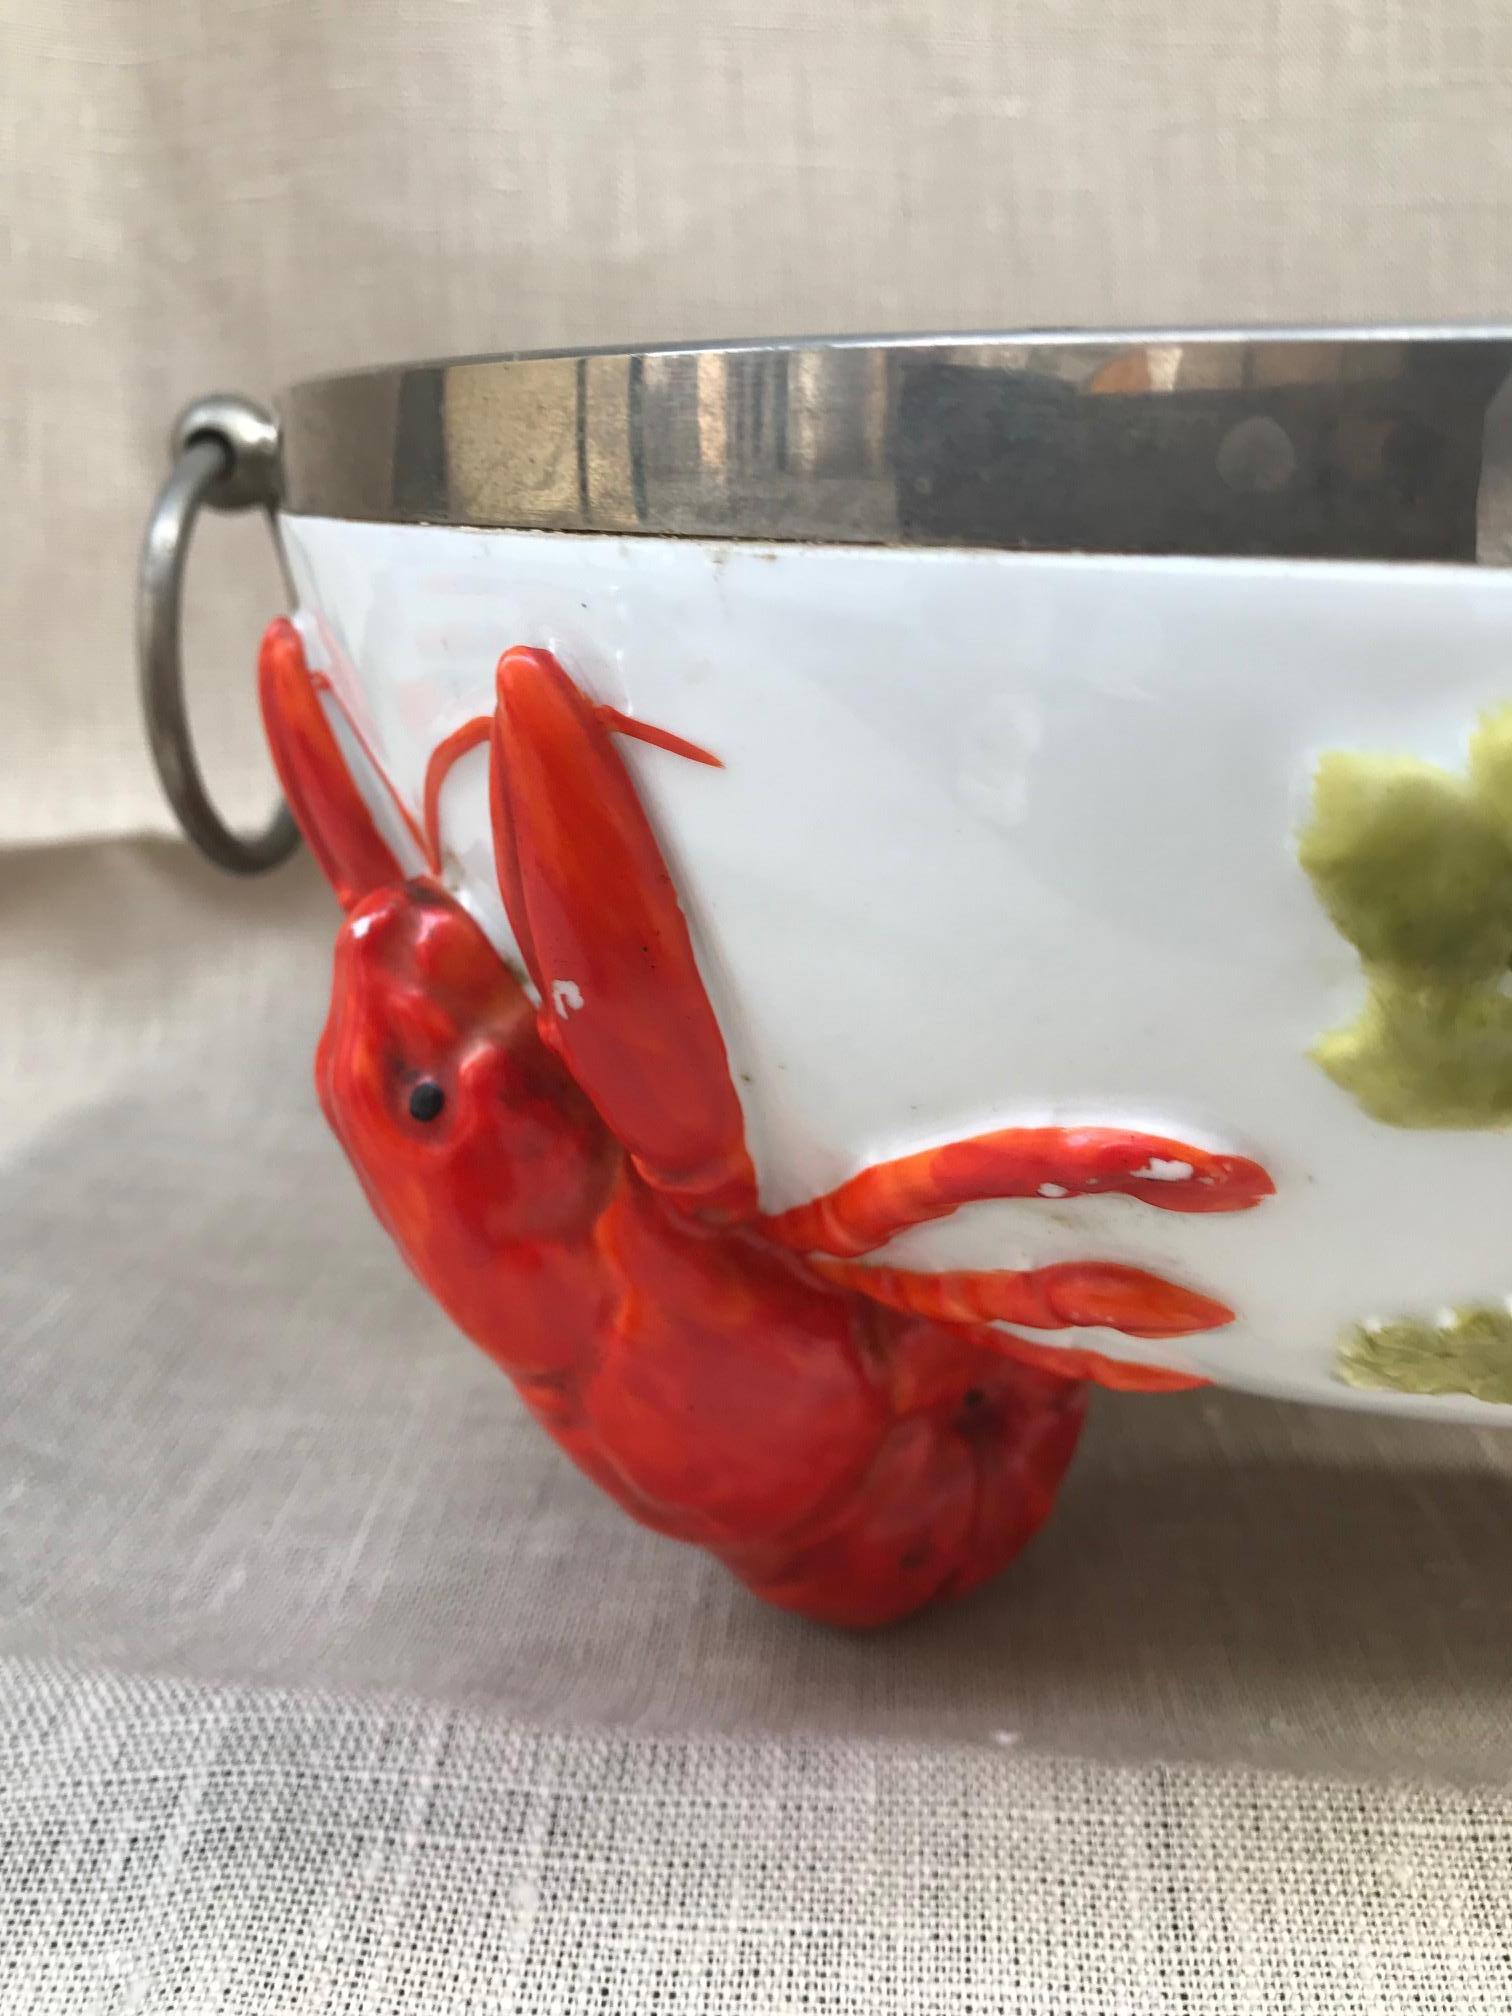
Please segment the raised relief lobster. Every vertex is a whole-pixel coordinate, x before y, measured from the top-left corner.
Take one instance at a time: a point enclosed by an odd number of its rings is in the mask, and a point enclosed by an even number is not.
[[[681,757],[718,761],[670,734],[593,705],[548,652],[516,647],[499,661],[495,713],[450,735],[432,756],[420,819],[393,803],[429,872],[406,877],[353,782],[295,627],[281,620],[268,631],[259,668],[264,721],[294,815],[346,911],[316,1075],[322,1105],[376,1212],[416,1274],[459,1326],[508,1371],[529,1410],[582,1469],[646,1526],[707,1548],[765,1600],[840,1626],[875,1626],[973,1588],[1006,1564],[1045,1519],[1083,1423],[1085,1378],[1154,1390],[1198,1383],[1187,1376],[1024,1340],[999,1326],[1104,1326],[1139,1338],[1175,1337],[1232,1320],[1224,1305],[1143,1270],[1098,1261],[972,1273],[916,1273],[863,1260],[900,1231],[977,1199],[1120,1194],[1168,1211],[1234,1211],[1254,1206],[1273,1186],[1257,1163],[1141,1132],[1107,1128],[1009,1128],[877,1165],[803,1207],[764,1215],[723,1041],[667,867],[613,737],[633,733]],[[440,879],[439,786],[457,756],[487,740],[497,882],[527,974],[518,977]]]

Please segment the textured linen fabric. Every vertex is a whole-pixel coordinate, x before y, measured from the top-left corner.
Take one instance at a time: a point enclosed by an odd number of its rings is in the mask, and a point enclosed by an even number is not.
[[[77,2010],[931,2011],[1503,2011],[1512,2004],[1512,1736],[1508,1715],[1512,1439],[1214,1395],[1102,1398],[1054,1521],[1007,1577],[962,1606],[871,1637],[832,1633],[763,1609],[702,1555],[631,1526],[527,1422],[506,1381],[432,1310],[374,1226],[317,1114],[308,1074],[336,917],[306,861],[254,885],[229,885],[176,847],[162,844],[13,852],[0,950],[0,1025],[7,1041],[0,1137],[0,2009]]]
[[[1167,2016],[1175,2009],[1225,2016],[1492,2016],[1512,2000],[1511,1826],[1505,1801],[1396,1786],[1377,1791],[1186,1767],[1110,1768],[1050,1757],[989,1755],[952,1745],[551,1732],[438,1704],[78,1675],[44,1667],[13,1672],[0,1712],[0,1836],[12,1874],[0,1894],[0,1951],[11,1952],[8,2005],[40,2015],[87,2010],[363,2011],[428,2016],[461,2010],[571,2016]]]

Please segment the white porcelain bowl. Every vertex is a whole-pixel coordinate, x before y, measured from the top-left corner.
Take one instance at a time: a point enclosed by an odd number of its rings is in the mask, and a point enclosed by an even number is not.
[[[344,909],[316,1075],[324,1109],[377,1215],[435,1300],[508,1372],[534,1418],[637,1520],[709,1550],[762,1598],[832,1625],[875,1626],[971,1590],[1007,1564],[1048,1515],[1095,1383],[1156,1391],[1203,1382],[1429,1420],[1512,1421],[1512,389],[1512,333],[1489,330],[892,340],[484,359],[361,374],[296,388],[274,419],[230,398],[189,409],[144,548],[140,638],[153,751],[184,826],[224,867],[270,867],[305,834]],[[201,503],[274,506],[296,618],[272,625],[259,664],[264,720],[290,809],[250,842],[224,828],[203,790],[186,732],[176,633],[186,533]]]
[[[350,773],[405,873],[424,867],[415,835],[431,816],[441,877],[517,973],[533,967],[507,915],[489,767],[509,740],[470,747],[427,810],[427,769],[446,738],[492,716],[500,654],[528,646],[619,722],[617,746],[668,868],[728,1059],[767,1220],[893,1159],[1003,1129],[1135,1129],[1153,1142],[1122,1194],[1085,1195],[1054,1160],[1026,1195],[980,1194],[857,1255],[865,1267],[927,1276],[1134,1267],[1205,1300],[1213,1319],[1153,1334],[1134,1323],[1013,1324],[1030,1345],[1144,1366],[1289,1398],[1494,1425],[1512,1413],[1512,572],[1512,335],[1496,329],[907,339],[467,360],[323,380],[286,396],[281,425],[224,430],[231,475],[199,441],[215,414],[181,429],[195,494],[272,477],[304,651]],[[1243,1196],[1202,1192],[1207,1154],[1258,1164]],[[583,1007],[578,980],[535,965],[552,1020]],[[620,732],[638,723],[713,752],[717,768]]]
[[[1043,1335],[1267,1394],[1437,1418],[1501,1422],[1505,1411],[1472,1398],[1356,1389],[1340,1380],[1337,1354],[1355,1324],[1503,1301],[1512,1291],[1512,1150],[1503,1132],[1391,1128],[1366,1115],[1308,1054],[1319,1036],[1357,1013],[1365,987],[1355,949],[1333,928],[1296,856],[1318,758],[1332,750],[1414,754],[1460,770],[1475,719],[1512,696],[1512,576],[1453,566],[794,546],[366,523],[287,514],[282,526],[308,649],[417,818],[428,755],[449,731],[491,708],[495,661],[513,643],[549,648],[590,696],[711,748],[725,767],[705,769],[632,742],[624,752],[672,868],[733,1063],[766,1209],[796,1205],[871,1164],[932,1143],[1022,1123],[1127,1124],[1256,1158],[1274,1179],[1274,1195],[1242,1213],[1175,1214],[1119,1197],[985,1201],[905,1233],[872,1259],[924,1269],[1029,1267],[1092,1255],[1155,1270],[1231,1305],[1232,1325],[1152,1347],[1104,1330]],[[453,771],[441,807],[447,879],[501,950],[517,959],[493,871],[484,749]],[[394,822],[354,751],[374,814]]]

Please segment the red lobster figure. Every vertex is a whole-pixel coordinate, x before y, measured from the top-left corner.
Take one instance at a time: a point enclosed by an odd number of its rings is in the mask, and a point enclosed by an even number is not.
[[[414,1271],[460,1327],[508,1371],[528,1408],[582,1469],[646,1526],[708,1549],[765,1600],[840,1626],[876,1626],[976,1586],[1008,1562],[1047,1515],[1084,1418],[1083,1377],[1148,1388],[1196,1384],[1184,1376],[1030,1343],[996,1326],[1103,1326],[1154,1339],[1231,1321],[1223,1305],[1130,1266],[1081,1262],[1015,1272],[917,1274],[860,1260],[898,1232],[975,1199],[1117,1192],[1169,1211],[1249,1208],[1273,1187],[1255,1162],[1124,1129],[1010,1128],[871,1168],[805,1207],[763,1216],[729,1064],[670,875],[611,734],[630,733],[707,762],[706,752],[590,703],[549,653],[519,647],[499,662],[496,713],[451,735],[432,758],[421,825],[394,806],[433,872],[407,880],[352,782],[293,625],[276,622],[264,642],[260,679],[265,725],[295,817],[346,910],[316,1074],[322,1105],[376,1212]],[[488,739],[497,881],[539,1008],[478,926],[439,881],[439,783],[457,754]]]

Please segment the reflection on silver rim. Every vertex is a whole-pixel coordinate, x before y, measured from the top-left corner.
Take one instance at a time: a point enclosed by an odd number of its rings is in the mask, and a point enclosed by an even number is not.
[[[350,374],[297,386],[283,398],[285,510],[340,518],[677,536],[1064,551],[1445,560],[1499,559],[1512,541],[1500,500],[1512,487],[1500,469],[1506,428],[1491,411],[1512,375],[1512,330],[1429,330],[1161,332],[748,344],[468,359]]]

